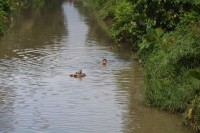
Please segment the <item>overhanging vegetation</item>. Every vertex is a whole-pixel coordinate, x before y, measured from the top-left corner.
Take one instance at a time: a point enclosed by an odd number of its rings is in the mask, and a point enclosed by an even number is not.
[[[11,14],[12,15],[20,12],[20,9],[30,6],[33,7],[38,7],[42,5],[44,1],[45,0],[0,0],[0,34],[4,34],[4,33],[9,26],[12,20]]]

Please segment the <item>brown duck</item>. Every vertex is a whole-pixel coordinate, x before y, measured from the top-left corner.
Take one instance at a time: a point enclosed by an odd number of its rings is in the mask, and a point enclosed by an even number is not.
[[[84,73],[82,73],[82,70],[79,70],[79,72],[77,72],[74,74],[70,74],[70,77],[81,78],[85,77],[87,75]]]

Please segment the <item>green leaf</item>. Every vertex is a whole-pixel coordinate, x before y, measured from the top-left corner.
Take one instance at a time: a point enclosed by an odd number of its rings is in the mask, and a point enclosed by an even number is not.
[[[148,34],[147,34],[145,39],[149,42],[155,41],[155,39],[156,39],[154,35]]]
[[[152,36],[156,35],[156,33],[154,29],[152,28],[147,28],[146,30],[148,35],[152,35]]]
[[[156,28],[155,30],[158,37],[161,37],[164,33],[165,32],[161,29],[163,28]]]
[[[200,72],[196,71],[192,71],[191,73],[190,71],[190,77],[192,84],[195,88],[200,88]]]

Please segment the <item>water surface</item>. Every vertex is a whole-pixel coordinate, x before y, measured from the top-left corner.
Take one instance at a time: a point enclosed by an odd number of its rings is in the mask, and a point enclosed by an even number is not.
[[[53,133],[148,133],[191,133],[192,131],[179,125],[180,120],[179,116],[156,110],[146,106],[144,103],[143,88],[143,71],[141,67],[127,56],[130,53],[125,50],[121,50],[117,52],[113,48],[109,38],[91,13],[84,5],[70,1],[61,2],[49,1],[49,3],[40,9],[27,10],[21,15],[16,18],[14,27],[4,36],[0,40],[0,132],[11,133],[28,133],[32,132]],[[81,69],[85,72],[87,76],[81,79],[72,78],[68,75]],[[108,58],[108,66],[102,66],[100,62],[102,58]]]

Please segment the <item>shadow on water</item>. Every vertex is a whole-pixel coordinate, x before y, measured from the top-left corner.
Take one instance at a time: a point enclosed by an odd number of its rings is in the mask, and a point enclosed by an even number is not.
[[[144,98],[143,81],[143,69],[139,66],[136,63],[131,69],[123,70],[125,71],[120,71],[117,75],[118,82],[117,83],[119,89],[117,90],[118,94],[124,93],[125,97],[118,97],[122,108],[126,111],[123,112],[123,132],[126,133],[156,133],[154,132],[163,133],[191,133],[192,131],[193,130],[186,128],[188,127],[182,127],[181,122],[181,116],[180,116],[176,114],[171,114],[167,112],[161,111],[157,109],[153,108],[150,107],[145,104]]]
[[[107,35],[107,31],[104,30],[91,11],[86,8],[84,2],[69,0],[64,2],[55,0],[47,0],[46,5],[38,9],[28,9],[15,19],[15,25],[0,41],[0,132],[14,132],[18,133],[43,132],[53,133],[57,132],[62,133],[133,133],[188,133],[192,131],[179,125],[180,120],[177,115],[170,114],[153,109],[145,106],[142,86],[143,78],[143,70],[138,64],[130,59],[128,50],[117,50],[113,48],[110,39]],[[83,69],[87,76],[82,79],[70,78],[69,74],[79,70]],[[108,58],[108,66],[102,66],[100,62],[102,58]]]
[[[57,47],[55,46],[60,44],[61,38],[62,37],[67,35],[67,31],[64,24],[62,9],[61,4],[63,3],[56,1],[58,2],[56,2],[52,0],[47,2],[49,3],[48,4],[44,4],[43,7],[29,10],[27,9],[22,12],[22,14],[15,18],[15,25],[11,30],[11,31],[1,38],[0,51],[0,58],[2,58],[6,56],[11,57],[17,57],[16,52],[18,50],[22,50],[23,51],[30,48],[33,49],[41,48],[46,46],[50,46],[49,44],[55,44],[51,46],[52,48],[52,49]],[[43,28],[43,30],[40,29]]]

